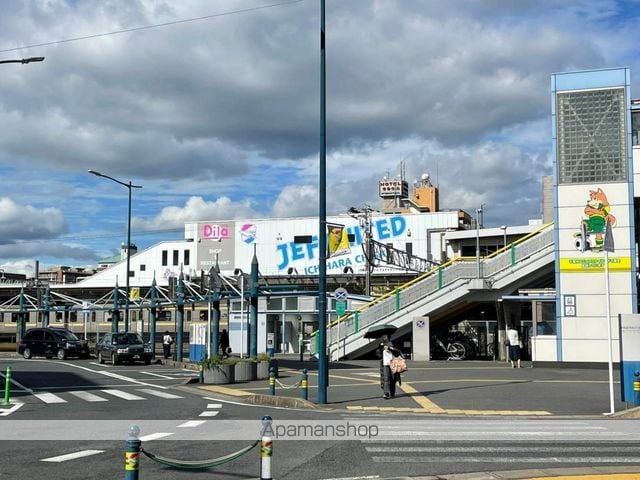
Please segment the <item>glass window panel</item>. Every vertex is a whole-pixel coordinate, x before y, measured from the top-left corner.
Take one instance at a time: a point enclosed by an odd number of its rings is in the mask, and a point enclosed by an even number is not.
[[[627,181],[628,176],[626,133],[626,108],[624,88],[561,93],[557,93],[557,163],[559,184]]]
[[[269,298],[267,301],[267,310],[282,310],[282,298]]]
[[[285,297],[285,310],[290,311],[296,311],[298,308],[298,298],[296,297]]]

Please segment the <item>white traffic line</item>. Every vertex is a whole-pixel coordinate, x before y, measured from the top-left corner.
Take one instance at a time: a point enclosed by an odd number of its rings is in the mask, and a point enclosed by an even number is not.
[[[104,402],[108,401],[108,400],[92,393],[85,391],[71,391],[67,393],[69,393],[79,398],[88,402]]]
[[[193,421],[188,421],[182,424],[178,425],[178,428],[185,428],[196,427],[203,424],[207,422],[206,420],[191,420]]]
[[[75,459],[89,456],[105,452],[102,450],[84,450],[77,452],[73,453],[49,458],[45,459],[41,459],[41,461],[46,462],[55,462],[57,463]]]
[[[54,403],[68,403],[63,399],[54,394],[47,392],[43,392],[41,393],[33,393],[33,395],[45,403],[51,404]]]
[[[113,365],[105,364],[101,364],[97,362],[89,362],[90,364],[95,365],[101,367],[113,368],[114,367]]]
[[[209,397],[201,397],[207,400],[213,400],[211,401],[221,402],[225,404],[230,404],[245,407],[251,408],[266,409],[288,410],[307,411],[303,409],[299,409],[287,407],[283,407],[271,406],[259,404],[248,404],[227,400],[220,399]]]
[[[177,399],[184,398],[184,397],[177,395],[169,393],[154,390],[150,389],[137,389],[138,391],[151,395],[161,398],[170,399]]]
[[[113,396],[127,400],[145,400],[145,398],[119,390],[116,390],[106,389],[104,390],[100,390],[103,392]]]
[[[143,436],[138,439],[144,442],[145,441],[149,441],[158,439],[166,437],[175,434],[173,433],[159,432],[157,433],[151,434],[144,436]]]
[[[156,388],[165,390],[169,388],[167,387],[161,386],[139,381],[113,372],[109,372],[104,370],[96,370],[86,367],[67,362],[57,361],[55,363],[69,366],[75,368],[102,375],[132,383],[144,386]]]
[[[198,415],[201,417],[210,417],[217,416],[219,412],[220,411],[204,411]]]
[[[148,375],[165,379],[175,379],[172,377],[151,372],[143,371],[138,372],[144,374]]]
[[[222,404],[218,403],[213,403],[215,404],[208,404],[206,408],[211,409],[222,408]]]
[[[373,475],[375,476],[369,476],[349,477],[334,478],[326,479],[322,479],[325,480],[373,480],[381,478],[377,475]]]
[[[0,416],[7,416],[17,410],[25,404],[22,403],[16,403],[11,406],[7,408],[0,408]]]

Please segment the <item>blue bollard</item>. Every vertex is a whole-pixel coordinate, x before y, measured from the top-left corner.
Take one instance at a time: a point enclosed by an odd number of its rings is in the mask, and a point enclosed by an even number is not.
[[[302,371],[301,392],[301,398],[305,400],[308,400],[308,374],[307,369],[303,369]]]
[[[125,464],[125,480],[139,480],[139,466],[141,445],[141,441],[139,438],[140,428],[136,425],[131,425],[128,430],[128,436],[126,441]]]
[[[635,370],[634,375],[634,381],[633,385],[634,395],[634,402],[636,406],[640,406],[640,372]]]
[[[274,367],[270,367],[269,382],[269,391],[270,395],[275,396],[275,369]]]

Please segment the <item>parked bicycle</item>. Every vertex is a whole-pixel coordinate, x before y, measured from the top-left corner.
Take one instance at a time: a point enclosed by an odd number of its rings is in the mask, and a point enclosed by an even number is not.
[[[431,337],[431,343],[430,354],[432,359],[462,360],[474,358],[476,354],[475,343],[461,332],[448,332],[444,341],[436,335]]]

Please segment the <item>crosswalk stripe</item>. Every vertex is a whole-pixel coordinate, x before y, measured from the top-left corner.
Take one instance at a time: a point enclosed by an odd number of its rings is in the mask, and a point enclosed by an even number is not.
[[[544,445],[533,447],[505,447],[501,446],[493,447],[478,447],[474,446],[464,447],[423,447],[417,446],[413,447],[394,447],[390,446],[372,447],[365,447],[367,452],[376,453],[439,453],[454,452],[463,454],[470,453],[488,453],[519,452],[549,452],[551,448]],[[637,452],[639,447],[631,446],[611,446],[611,448],[606,448],[602,446],[592,447],[585,446],[575,447],[558,447],[554,446],[553,450],[558,453],[595,451],[593,452],[610,452],[614,453],[623,452]]]
[[[211,404],[207,404],[207,408],[210,409],[217,409],[222,408],[222,404],[218,403],[215,403]]]
[[[173,435],[173,433],[169,433],[159,432],[140,437],[139,440],[144,442],[145,441],[149,441],[158,439]]]
[[[89,456],[104,452],[104,450],[85,450],[81,451],[72,453],[44,459],[41,459],[41,461],[46,462],[53,462],[57,463],[75,459]]]
[[[188,421],[182,424],[178,425],[178,428],[185,428],[196,427],[203,424],[207,422],[206,420],[201,420],[199,421],[195,420],[191,420],[193,421]]]
[[[497,456],[493,457],[464,457],[464,463],[548,463],[559,464],[563,463],[572,464],[609,463],[640,463],[640,457],[617,457],[613,456],[605,457],[559,457],[558,455],[549,457],[542,456],[538,457],[516,457],[510,458]],[[458,463],[462,460],[460,456],[451,456],[447,457],[433,456],[408,457],[404,456],[373,456],[372,460],[377,463],[435,463],[439,462],[450,463]]]
[[[69,393],[79,398],[88,402],[104,402],[108,401],[108,400],[92,393],[84,391],[71,391],[67,393]]]
[[[109,389],[105,390],[100,390],[103,392],[113,396],[121,398],[127,400],[145,400],[145,398],[119,390],[112,390]]]
[[[200,417],[212,417],[218,415],[219,411],[205,411],[199,414]]]
[[[67,403],[66,400],[65,400],[58,396],[54,394],[47,392],[44,392],[40,393],[34,393],[34,396],[46,403]]]
[[[138,391],[155,396],[160,398],[171,399],[177,399],[184,398],[184,397],[169,393],[154,390],[150,389],[137,389]]]
[[[174,378],[169,376],[145,371],[140,371],[140,373],[148,375],[166,379],[172,379]]]

